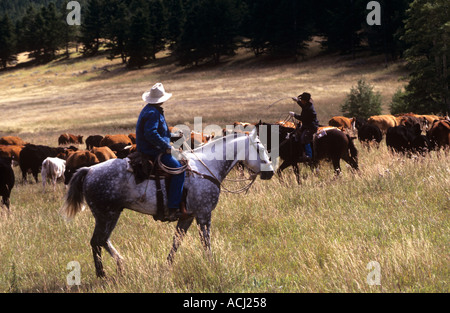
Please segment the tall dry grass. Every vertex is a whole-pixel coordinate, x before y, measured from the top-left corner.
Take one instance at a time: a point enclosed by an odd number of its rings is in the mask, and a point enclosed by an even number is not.
[[[303,180],[301,185],[296,184],[293,173],[288,170],[282,179],[275,177],[269,181],[257,181],[247,195],[222,194],[212,219],[212,256],[203,251],[195,224],[189,230],[172,267],[167,265],[166,258],[171,246],[175,224],[155,222],[151,217],[125,210],[112,236],[112,242],[125,258],[125,272],[118,275],[114,260],[105,253],[104,260],[108,277],[105,281],[96,278],[89,242],[95,221],[89,211],[82,212],[73,222],[66,223],[58,213],[65,190],[60,183],[56,192],[43,194],[41,184],[18,184],[13,191],[11,216],[3,214],[0,220],[0,261],[3,269],[0,274],[0,291],[5,292],[448,292],[448,266],[450,161],[446,154],[434,152],[424,157],[410,159],[399,155],[391,155],[384,145],[378,150],[368,151],[360,148],[361,171],[355,174],[347,166],[340,177],[335,177],[329,163],[323,163],[319,174],[312,174],[308,168],[302,168]],[[69,287],[66,282],[67,264],[75,260],[81,264],[81,286]],[[370,261],[379,262],[381,270],[381,285],[370,286],[366,280],[370,272],[366,267]],[[229,188],[235,187],[230,181]]]

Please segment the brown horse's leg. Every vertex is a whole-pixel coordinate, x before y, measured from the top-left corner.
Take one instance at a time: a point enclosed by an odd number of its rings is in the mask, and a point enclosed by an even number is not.
[[[356,160],[350,156],[348,155],[344,155],[342,159],[350,165],[353,169],[357,170],[359,169],[357,160]]]
[[[107,214],[92,211],[96,220],[94,232],[90,242],[92,248],[94,261],[97,277],[105,277],[105,273],[103,267],[101,257],[101,248],[104,247],[111,255],[116,261],[120,270],[122,268],[121,263],[122,258],[117,251],[112,245],[109,240],[109,238],[113,230],[116,225],[122,210],[110,212]]]
[[[277,171],[278,176],[281,176],[283,170],[290,166],[291,164],[291,162],[289,162],[285,160],[284,160],[282,164],[280,166]]]
[[[341,171],[340,164],[340,158],[335,156],[332,159],[333,169],[334,167],[335,173],[336,175],[340,175]]]
[[[171,250],[167,258],[168,263],[172,265],[174,258],[175,254],[181,244],[182,241],[194,218],[193,217],[189,217],[189,218],[179,220],[176,227],[176,232],[173,239],[173,245]]]
[[[2,201],[6,207],[9,214],[10,212],[10,200],[9,195],[4,196],[2,197]]]
[[[293,163],[295,164],[292,164],[293,170],[296,177],[297,182],[300,186],[301,183],[300,174],[299,168],[297,163]]]

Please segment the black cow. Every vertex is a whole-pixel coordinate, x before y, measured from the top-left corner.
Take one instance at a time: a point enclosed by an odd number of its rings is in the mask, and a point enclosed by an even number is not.
[[[14,186],[15,182],[15,177],[14,173],[12,169],[12,158],[0,158],[0,194],[2,197],[2,202],[10,212],[10,197],[11,191]]]
[[[372,142],[376,142],[378,147],[382,139],[382,133],[380,129],[375,125],[367,123],[365,120],[361,119],[357,119],[355,125],[358,131],[358,140],[362,143],[364,143],[368,144]]]
[[[31,171],[34,178],[37,183],[38,181],[38,174],[41,170],[42,162],[48,157],[56,157],[60,153],[64,153],[65,148],[59,147],[55,148],[41,145],[28,144],[21,150],[19,163],[22,173],[23,181],[26,182],[27,176],[28,171]]]
[[[396,152],[402,153],[413,152],[417,152],[422,153],[428,151],[432,148],[430,141],[427,137],[421,134],[421,130],[420,125],[416,124],[411,127],[402,125],[389,128],[386,134],[386,145],[391,149]]]
[[[89,150],[90,150],[94,147],[100,147],[100,143],[101,141],[104,137],[100,135],[90,135],[92,136],[88,136],[85,141],[86,145],[86,149]]]

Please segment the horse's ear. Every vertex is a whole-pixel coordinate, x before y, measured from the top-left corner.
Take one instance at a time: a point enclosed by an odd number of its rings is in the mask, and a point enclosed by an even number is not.
[[[255,126],[249,134],[250,137],[255,138],[257,135],[257,129]]]

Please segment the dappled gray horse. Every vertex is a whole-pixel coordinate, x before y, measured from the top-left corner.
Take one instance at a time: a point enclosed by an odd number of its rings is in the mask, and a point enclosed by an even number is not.
[[[64,203],[61,209],[62,214],[69,218],[73,218],[83,207],[85,201],[89,205],[95,220],[95,228],[90,243],[92,248],[97,277],[104,277],[105,275],[101,259],[101,247],[105,248],[117,262],[118,268],[122,269],[122,258],[110,241],[110,236],[116,224],[123,209],[127,208],[144,214],[153,215],[157,214],[157,203],[155,181],[150,179],[136,185],[133,174],[127,171],[129,164],[127,159],[113,159],[94,166],[81,168],[71,179]],[[222,182],[235,165],[240,162],[262,179],[270,179],[274,173],[267,152],[254,131],[248,136],[235,134],[220,138],[190,152],[183,154],[188,161],[191,173],[187,175],[184,187],[187,191],[186,208],[190,216],[178,220],[172,248],[167,259],[171,263],[184,235],[195,218],[200,228],[200,235],[202,243],[205,249],[210,250],[210,239],[211,213],[218,203]],[[161,183],[164,193],[164,201],[167,205],[167,199],[163,179]]]

